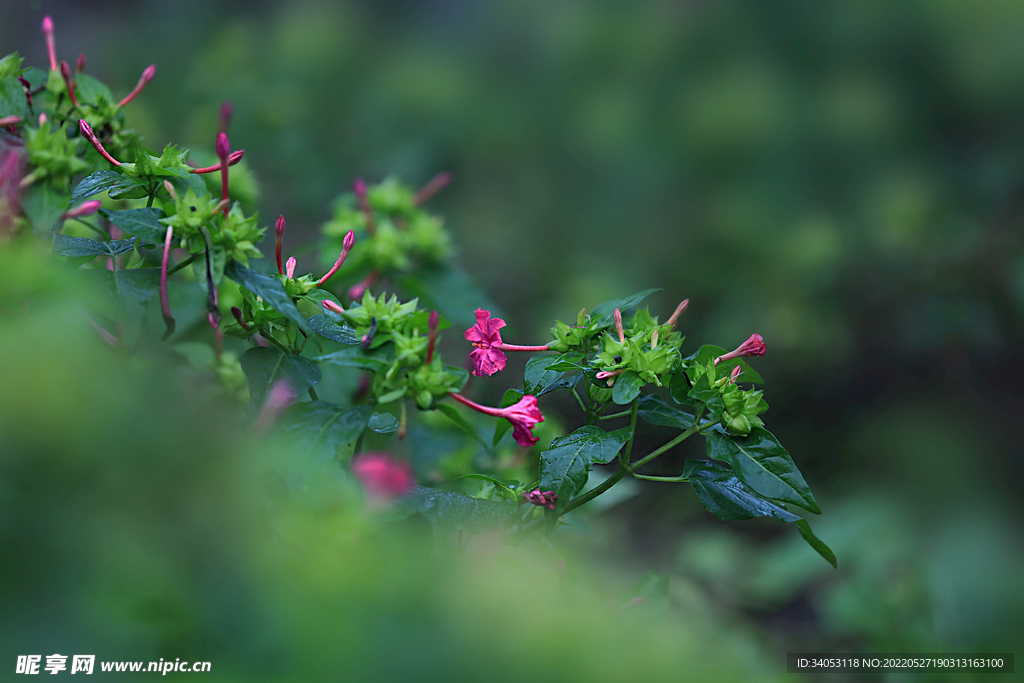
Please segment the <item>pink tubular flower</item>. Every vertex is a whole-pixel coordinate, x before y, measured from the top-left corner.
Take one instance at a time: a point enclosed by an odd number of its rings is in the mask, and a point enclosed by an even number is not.
[[[624,344],[625,340],[623,323],[622,316],[620,309],[616,308],[613,313],[613,318],[620,344]]]
[[[285,273],[282,261],[283,238],[286,227],[286,222],[282,214],[280,215],[275,224],[275,249],[277,265],[279,272],[279,274],[284,275]]]
[[[218,172],[222,170],[222,164],[219,162],[215,165],[199,168],[194,168],[189,171],[190,173],[199,174]],[[244,150],[236,150],[238,151],[231,152],[228,157],[228,165],[232,166],[238,163],[244,155]]]
[[[689,299],[684,299],[677,307],[672,315],[666,323],[670,329],[674,328],[681,314],[686,311],[689,303]]]
[[[533,352],[550,350],[548,346],[526,346],[503,343],[499,330],[506,325],[504,320],[497,318],[491,319],[490,312],[483,309],[477,309],[476,313],[477,323],[464,333],[465,340],[472,342],[475,348],[470,354],[475,366],[472,374],[476,376],[489,376],[504,369],[507,363],[507,358],[503,351],[529,351]]]
[[[344,309],[338,304],[333,301],[324,299],[322,302],[323,307],[327,310],[334,313],[339,314],[344,313]]]
[[[527,501],[536,506],[542,506],[551,509],[555,509],[555,503],[558,495],[551,491],[542,492],[538,489],[528,493],[524,492],[522,495]]]
[[[111,156],[99,141],[93,130],[85,119],[79,119],[79,128],[81,133],[105,159],[116,166],[120,166],[122,164]]]
[[[294,257],[291,257],[287,260],[286,265],[285,274],[288,279],[294,279],[294,275],[297,262]]]
[[[164,340],[175,331],[175,321],[171,313],[168,297],[167,281],[168,277],[168,271],[173,235],[173,227],[168,226],[166,233],[161,267],[160,284],[160,297],[161,311],[166,330]]]
[[[69,210],[63,214],[62,218],[66,220],[76,218],[93,214],[102,206],[102,202],[98,200],[91,200],[82,203],[80,205]]]
[[[379,278],[379,273],[375,270],[371,270],[364,280],[350,287],[347,294],[349,298],[354,301],[362,298],[362,297],[366,290],[373,286]]]
[[[124,98],[118,103],[117,107],[123,107],[136,97],[142,90],[154,77],[156,68],[154,64],[150,64],[143,72],[135,88]]]
[[[535,444],[539,439],[532,434],[533,427],[538,423],[544,421],[543,416],[537,405],[537,398],[532,395],[526,395],[515,404],[505,408],[493,408],[477,404],[457,393],[449,392],[452,397],[467,406],[485,414],[509,420],[513,426],[513,437],[520,446],[529,447]]]
[[[56,58],[55,51],[54,28],[53,22],[51,17],[48,15],[42,19],[42,30],[45,39],[50,65],[50,70],[55,72],[59,68]]]
[[[766,346],[761,335],[754,333],[748,339],[736,349],[715,359],[714,363],[715,365],[724,360],[730,360],[738,357],[755,356],[765,356]]]
[[[75,83],[71,76],[70,66],[63,60],[60,64],[60,71],[73,106],[78,107],[78,103],[75,93]]]
[[[12,115],[0,118],[0,127],[6,127],[15,125],[21,122],[22,118],[16,115]]]
[[[350,230],[345,236],[343,240],[343,248],[338,258],[332,268],[318,281],[316,286],[320,287],[330,278],[334,275],[344,262],[353,246],[355,239],[354,231]]]
[[[407,463],[401,461],[386,453],[365,453],[353,459],[351,467],[353,473],[371,497],[380,500],[390,500],[404,495],[412,491],[415,486],[415,478],[411,469]]]

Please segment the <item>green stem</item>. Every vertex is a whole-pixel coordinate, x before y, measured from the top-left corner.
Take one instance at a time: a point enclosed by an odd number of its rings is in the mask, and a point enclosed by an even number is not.
[[[147,204],[147,208],[152,207],[155,197],[155,191],[154,193],[151,189],[151,194],[149,194]]]
[[[634,478],[652,481],[669,482],[687,482],[689,481],[688,477],[681,476],[677,477],[666,477],[647,475],[634,474],[632,475]]]
[[[609,415],[600,416],[596,419],[601,420],[605,420],[628,416],[632,414],[632,410],[628,410]]]
[[[312,386],[308,388],[308,392],[310,396],[313,401],[319,401],[318,395],[317,394],[314,388]]]
[[[574,386],[572,389],[572,393],[576,399],[580,406],[583,411],[587,413],[587,409],[579,395]]]
[[[188,265],[192,263],[198,254],[192,254],[178,263],[168,269],[168,276],[174,273]]]
[[[624,455],[621,460],[622,464],[627,467],[630,463],[631,453],[635,437],[638,409],[639,397],[635,397],[633,401],[630,413],[631,417],[630,422],[630,435],[624,451]]]
[[[279,342],[260,328],[259,331],[260,335],[266,340],[271,343],[280,350],[286,354],[292,355],[290,351]]]

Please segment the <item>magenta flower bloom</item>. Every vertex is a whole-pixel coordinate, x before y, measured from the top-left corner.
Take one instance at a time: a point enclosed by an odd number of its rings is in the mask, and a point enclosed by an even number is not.
[[[365,453],[355,458],[352,463],[352,471],[369,495],[373,498],[387,500],[402,496],[410,492],[415,486],[415,478],[408,464],[397,459],[386,453]]]
[[[538,489],[531,492],[522,494],[525,499],[533,505],[547,507],[550,509],[555,509],[555,503],[558,495],[551,491],[542,492]]]
[[[724,360],[730,360],[738,357],[755,356],[763,356],[766,351],[766,346],[761,335],[755,333],[750,336],[750,338],[733,351],[716,358],[714,362],[715,365]]]
[[[471,408],[488,415],[504,418],[510,421],[513,426],[513,437],[520,446],[529,447],[535,444],[539,439],[533,435],[532,430],[537,423],[545,421],[537,405],[537,398],[532,395],[526,395],[515,404],[505,408],[495,408],[479,405],[459,394],[454,392],[449,392],[452,397]]]
[[[502,341],[499,330],[506,325],[504,320],[497,318],[491,318],[490,312],[482,309],[477,309],[475,313],[477,321],[475,325],[468,329],[464,334],[466,340],[472,342],[475,348],[470,354],[475,366],[473,376],[489,376],[504,369],[507,363],[507,357],[501,349]]]

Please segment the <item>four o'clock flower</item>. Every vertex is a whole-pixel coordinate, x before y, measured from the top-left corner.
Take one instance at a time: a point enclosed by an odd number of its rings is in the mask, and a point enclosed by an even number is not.
[[[672,315],[666,323],[670,330],[674,328],[681,314],[686,311],[689,303],[689,299],[684,299],[677,307]]]
[[[535,444],[539,439],[533,435],[532,430],[537,423],[545,421],[537,405],[537,398],[532,395],[526,395],[515,404],[505,408],[495,408],[479,405],[459,394],[454,392],[449,392],[452,397],[467,406],[485,414],[509,420],[513,426],[513,437],[520,446],[529,447]]]
[[[412,491],[415,486],[415,478],[411,468],[408,464],[386,453],[365,453],[353,459],[351,467],[353,473],[363,486],[370,497],[378,502],[387,501],[404,495]]]
[[[330,270],[318,281],[316,286],[320,287],[330,279],[334,275],[344,262],[352,248],[354,244],[355,238],[354,231],[350,230],[345,236],[343,240],[343,248],[337,260]]]
[[[331,300],[326,299],[322,301],[323,307],[327,310],[336,314],[340,314],[344,313],[344,308],[338,304]]]
[[[475,313],[478,322],[463,333],[466,340],[472,342],[475,349],[470,354],[475,366],[472,374],[476,376],[489,376],[504,369],[507,363],[507,358],[504,351],[529,351],[533,352],[550,350],[547,345],[539,346],[523,346],[504,343],[501,338],[500,329],[506,325],[504,320],[497,318],[492,319],[489,311],[482,309],[477,309]]]
[[[546,507],[553,510],[558,496],[552,491],[541,492],[539,489],[529,492],[524,492],[522,495],[526,500],[534,505]]]
[[[724,360],[730,360],[738,357],[755,356],[763,356],[766,350],[766,346],[761,335],[755,333],[750,336],[750,338],[733,351],[718,357],[714,362],[715,365]]]
[[[62,215],[62,219],[73,219],[93,214],[102,206],[102,202],[98,200],[92,200],[84,202],[75,208],[70,209]]]
[[[60,71],[73,106],[78,107],[78,103],[75,93],[75,83],[72,78],[70,68],[66,62],[62,61],[60,64]]]
[[[118,103],[117,107],[123,107],[136,97],[153,78],[156,70],[155,64],[150,64],[143,72],[135,88],[124,98]]]
[[[79,119],[79,128],[81,133],[103,157],[116,166],[120,166],[121,162],[113,158],[107,151],[99,141],[93,130],[85,119]]]

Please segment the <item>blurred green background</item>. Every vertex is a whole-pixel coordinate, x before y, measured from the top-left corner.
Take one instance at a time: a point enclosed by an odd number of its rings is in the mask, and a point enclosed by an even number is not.
[[[128,112],[152,148],[170,140],[195,149],[211,149],[222,99],[235,103],[230,137],[261,181],[263,223],[284,213],[294,240],[314,240],[333,199],[360,176],[374,182],[393,172],[414,186],[447,169],[456,181],[430,204],[447,219],[462,264],[505,312],[511,343],[543,343],[550,320],[647,287],[665,288],[650,300],[663,320],[684,296],[692,300],[681,326],[692,344],[714,343],[731,348],[758,331],[769,350],[755,365],[768,380],[766,424],[791,451],[825,510],[814,530],[836,550],[841,567],[834,571],[778,524],[716,522],[686,490],[646,482],[573,541],[584,565],[607,556],[591,580],[601,586],[628,585],[652,568],[668,579],[666,617],[685,624],[670,647],[651,636],[650,648],[677,647],[680,662],[734,663],[739,679],[780,676],[786,651],[1012,651],[1024,633],[1024,534],[1021,530],[1023,459],[1016,437],[1022,420],[1024,310],[1024,4],[1016,0],[942,0],[513,2],[8,2],[0,25],[2,53],[17,50],[36,66],[47,60],[39,26],[44,12],[54,16],[59,60],[87,53],[87,70],[123,93],[153,61],[158,74]],[[151,445],[112,440],[110,450],[82,451],[97,468],[125,463],[127,482],[147,481],[159,499],[99,506],[52,467],[13,457],[4,487],[4,544],[41,544],[34,565],[6,572],[4,591],[27,602],[7,615],[36,615],[31,629],[4,618],[27,652],[94,629],[130,657],[159,643],[229,655],[240,679],[257,676],[247,651],[340,662],[328,607],[360,594],[341,574],[297,576],[302,585],[279,589],[290,568],[256,559],[254,571],[218,539],[243,533],[199,523],[189,533],[217,551],[195,557],[147,553],[147,537],[186,547],[178,515],[244,515],[221,490],[238,486],[244,453],[195,470],[177,463],[158,477],[128,457],[161,459]],[[398,596],[426,594],[424,609],[452,609],[450,631],[415,630],[391,602],[365,642],[409,642],[410,668],[483,678],[530,672],[530,656],[540,657],[553,675],[573,668],[519,632],[492,668],[457,651],[481,635],[463,632],[499,606],[453,605],[403,574]],[[118,547],[64,546],[66,511],[95,532],[132,520]],[[587,648],[545,620],[572,660],[612,679],[599,644]],[[498,576],[467,591],[529,597]],[[658,474],[676,474],[695,449],[658,462]],[[112,578],[118,565],[135,568],[142,586],[123,586]],[[102,621],[53,627],[64,608]],[[0,371],[4,392],[22,391],[9,368]],[[660,444],[666,435],[650,428],[639,447]],[[291,610],[275,632],[265,616]],[[300,546],[299,558],[338,564]],[[46,444],[29,445],[22,452],[51,454]],[[373,610],[375,585],[358,609]],[[491,378],[492,398],[508,384]],[[302,676],[270,668],[267,677]]]

